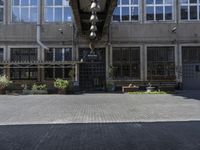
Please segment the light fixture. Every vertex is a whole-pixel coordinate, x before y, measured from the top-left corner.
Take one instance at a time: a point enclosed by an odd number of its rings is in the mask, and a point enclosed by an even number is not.
[[[91,32],[90,35],[90,39],[95,39],[96,37],[96,33],[95,32]]]
[[[96,11],[100,10],[100,6],[98,1],[96,0],[97,1],[93,0],[92,0],[91,7],[90,6],[91,11]]]
[[[93,12],[90,18],[90,22],[94,23],[98,22],[98,18],[95,12]]]
[[[95,32],[97,31],[97,26],[93,24],[90,29],[90,31]]]

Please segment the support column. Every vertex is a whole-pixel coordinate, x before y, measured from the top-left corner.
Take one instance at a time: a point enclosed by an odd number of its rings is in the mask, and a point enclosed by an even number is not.
[[[145,81],[145,71],[146,73],[145,68],[146,63],[144,62],[146,62],[145,49],[144,45],[140,46],[140,70],[141,76],[140,74],[141,81]]]
[[[144,59],[143,57],[144,64],[143,68],[144,66],[144,81],[147,81],[147,75],[148,77],[147,72],[148,72],[147,69],[148,71],[147,64],[148,66],[147,57],[147,48],[144,44],[143,47],[144,53],[143,51],[144,55]]]

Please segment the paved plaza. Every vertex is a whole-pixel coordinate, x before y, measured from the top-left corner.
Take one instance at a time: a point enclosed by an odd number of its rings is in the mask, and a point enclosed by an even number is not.
[[[184,91],[173,95],[140,95],[118,94],[102,94],[104,93],[94,94],[65,95],[11,96],[0,96],[0,150],[200,150],[200,95],[199,91]]]

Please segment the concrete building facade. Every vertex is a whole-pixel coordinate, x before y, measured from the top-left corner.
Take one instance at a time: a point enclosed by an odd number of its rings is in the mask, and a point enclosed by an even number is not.
[[[160,85],[175,85],[181,86],[185,89],[200,89],[200,1],[182,0],[119,0],[118,5],[113,14],[113,19],[111,22],[108,33],[96,44],[96,51],[98,58],[95,60],[89,58],[89,41],[84,37],[79,36],[73,23],[73,16],[67,1],[63,0],[38,0],[41,9],[38,9],[38,5],[36,0],[0,0],[0,59],[1,73],[6,75],[16,83],[22,84],[23,83],[44,82],[52,83],[55,78],[69,78],[70,69],[74,69],[75,75],[75,79],[82,90],[103,90],[109,82],[113,82],[118,86],[127,85],[131,83],[143,85],[149,82]],[[46,50],[37,43],[37,21],[38,11],[40,12],[41,30],[41,41],[50,49]]]

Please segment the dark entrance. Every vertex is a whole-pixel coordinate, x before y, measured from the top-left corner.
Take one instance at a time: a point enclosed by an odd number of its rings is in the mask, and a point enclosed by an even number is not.
[[[106,80],[106,76],[105,53],[105,49],[103,48],[95,49],[95,52],[91,54],[91,53],[90,49],[86,48],[80,48],[79,51],[79,58],[82,62],[79,67],[79,81],[81,90],[92,91],[103,91],[105,88]]]

